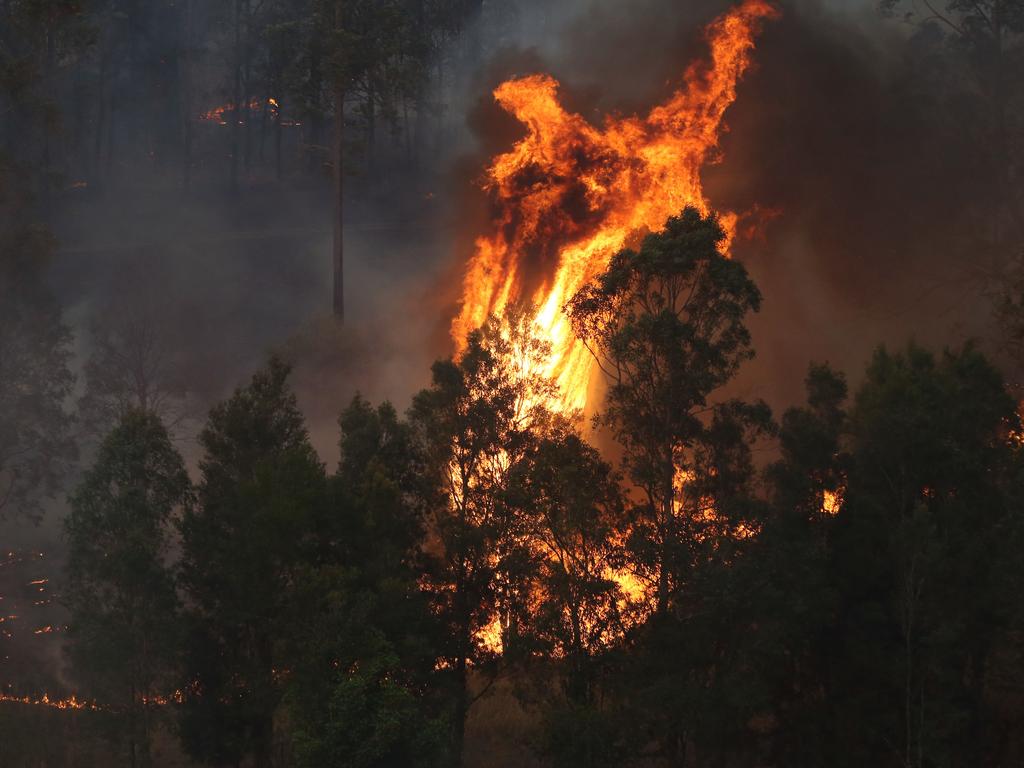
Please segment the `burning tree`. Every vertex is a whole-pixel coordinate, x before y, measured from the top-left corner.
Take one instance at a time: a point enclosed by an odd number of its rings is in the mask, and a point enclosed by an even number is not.
[[[460,312],[452,323],[452,335],[458,349],[465,349],[469,335],[490,316],[524,301],[536,307],[532,320],[551,347],[542,371],[559,384],[562,407],[573,409],[586,406],[592,361],[576,338],[562,308],[580,290],[605,270],[614,254],[645,232],[661,228],[667,218],[689,204],[705,214],[710,210],[703,191],[700,170],[715,151],[725,112],[735,99],[738,82],[750,66],[754,40],[764,20],[774,18],[778,12],[768,0],[746,0],[707,26],[709,57],[688,67],[682,87],[645,116],[607,118],[603,126],[595,127],[560,104],[557,81],[546,75],[532,75],[503,83],[494,91],[495,100],[526,127],[527,134],[508,152],[495,157],[484,180],[495,210],[492,233],[479,237],[464,278]],[[722,227],[731,239],[737,216],[722,217]]]
[[[555,395],[554,383],[539,373],[548,348],[538,338],[526,312],[520,310],[503,323],[494,318],[470,336],[468,349],[457,361],[440,361],[433,366],[433,385],[416,396],[409,415],[421,439],[433,488],[431,531],[434,540],[426,544],[432,560],[425,575],[426,588],[433,594],[450,642],[442,658],[453,674],[454,702],[453,710],[454,756],[461,756],[465,718],[472,702],[468,688],[469,669],[490,662],[500,650],[518,642],[528,610],[529,565],[534,561],[527,519],[507,499],[513,469],[521,462],[535,439],[556,425],[557,417],[546,407]]]
[[[666,612],[686,582],[702,527],[727,510],[715,502],[719,491],[738,492],[743,485],[729,489],[720,476],[726,470],[720,437],[735,439],[726,425],[767,427],[767,409],[730,402],[713,403],[710,397],[733,377],[742,362],[753,356],[745,316],[760,307],[760,294],[740,263],[726,258],[720,250],[726,234],[717,218],[690,207],[668,221],[664,232],[648,235],[638,251],[623,250],[613,258],[607,271],[573,297],[568,309],[573,328],[609,380],[605,409],[600,418],[623,448],[623,466],[642,496],[631,540],[638,575],[655,585],[657,611]],[[749,473],[742,453],[734,458]]]

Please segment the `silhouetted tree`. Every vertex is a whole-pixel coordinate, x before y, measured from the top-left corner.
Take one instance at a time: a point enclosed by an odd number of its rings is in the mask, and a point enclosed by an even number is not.
[[[505,649],[515,645],[528,609],[523,563],[529,561],[527,520],[507,503],[510,473],[538,434],[543,434],[555,420],[547,405],[555,394],[555,385],[540,373],[547,347],[532,331],[528,313],[515,311],[506,322],[493,318],[469,337],[467,348],[459,359],[434,363],[432,386],[416,395],[409,415],[422,443],[429,480],[433,482],[429,526],[433,541],[427,549],[433,557],[424,580],[432,592],[449,641],[442,655],[454,678],[453,761],[461,760],[464,723],[471,701],[467,686],[469,667],[477,667],[494,658],[499,639]],[[485,643],[484,630],[491,632]]]
[[[190,502],[191,484],[182,461],[160,420],[151,412],[135,409],[127,411],[100,447],[96,461],[70,497],[71,512],[65,524],[69,547],[66,587],[63,594],[71,613],[69,652],[75,677],[82,685],[81,691],[114,711],[122,725],[114,735],[127,741],[128,763],[133,767],[150,765],[150,743],[158,699],[171,696],[176,680],[175,662],[180,639],[179,606],[170,561],[173,516]]]
[[[760,294],[741,264],[724,256],[720,250],[725,234],[717,218],[690,207],[668,221],[664,231],[646,236],[639,250],[623,250],[613,258],[606,272],[572,298],[568,310],[577,336],[589,347],[609,381],[602,419],[622,447],[625,472],[642,494],[632,538],[637,574],[655,584],[657,609],[666,612],[678,590],[683,587],[693,561],[695,536],[704,522],[709,522],[707,484],[714,481],[712,474],[715,430],[729,421],[764,421],[765,411],[731,403],[713,403],[710,397],[733,376],[742,362],[753,355],[745,322],[747,313],[760,307]]]
[[[564,428],[538,438],[515,469],[509,495],[511,504],[525,517],[533,562],[524,563],[530,588],[527,617],[521,630],[530,655],[548,659],[539,669],[544,694],[542,750],[558,765],[592,766],[621,764],[620,722],[608,711],[615,703],[603,688],[608,657],[622,642],[629,623],[627,598],[615,579],[624,569],[623,539],[625,524],[622,493],[612,468],[574,430]],[[560,678],[561,686],[554,687],[552,678]]]
[[[282,652],[293,614],[290,610],[296,582],[316,548],[316,537],[325,497],[323,467],[309,441],[295,398],[287,386],[288,366],[274,357],[265,369],[255,374],[250,384],[213,409],[199,440],[204,450],[196,505],[187,511],[182,521],[183,548],[180,579],[188,600],[189,646],[183,728],[186,747],[195,757],[209,763],[235,762],[250,754],[258,767],[270,765],[275,716],[291,661]]]
[[[980,762],[986,719],[984,689],[988,662],[995,637],[1006,620],[1006,593],[995,579],[1005,558],[1015,557],[1002,542],[1020,524],[1007,496],[1020,466],[1007,434],[1018,426],[1018,416],[999,375],[973,347],[936,357],[913,345],[901,353],[876,352],[849,415],[849,469],[843,504],[832,535],[832,576],[842,604],[833,652],[838,660],[828,694],[836,706],[836,764],[863,764],[864,760],[904,765],[965,764]],[[841,724],[859,723],[854,732]]]
[[[333,508],[324,555],[301,582],[295,634],[298,660],[289,689],[290,708],[295,724],[295,750],[300,765],[330,765],[367,767],[437,765],[446,746],[446,724],[434,684],[439,635],[426,595],[420,588],[424,538],[421,498],[422,466],[413,432],[387,403],[375,409],[358,396],[341,415],[341,462],[333,482]]]

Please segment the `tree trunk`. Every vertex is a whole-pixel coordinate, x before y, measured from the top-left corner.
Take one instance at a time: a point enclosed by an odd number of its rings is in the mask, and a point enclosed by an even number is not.
[[[467,660],[464,652],[456,662],[456,681],[455,704],[453,716],[452,753],[452,765],[456,768],[462,765],[465,730],[465,723],[468,712],[468,689]]]
[[[335,111],[333,145],[333,191],[334,203],[332,260],[333,270],[333,311],[338,320],[344,319],[343,199],[344,177],[344,106],[345,90],[344,73],[336,72],[334,76],[333,94]],[[334,11],[335,30],[339,32],[343,30],[344,20],[344,0],[335,0]]]
[[[310,54],[309,76],[311,100],[309,106],[309,129],[306,147],[308,169],[311,173],[315,171],[321,148],[323,111],[322,106],[323,77],[321,55],[321,41],[314,36]]]
[[[253,762],[254,768],[271,768],[273,761],[273,716],[270,715],[263,718],[257,727],[258,731],[256,735],[254,747]]]
[[[109,95],[108,91],[109,45],[107,37],[109,31],[105,29],[100,32],[100,56],[98,78],[97,118],[93,161],[92,166],[92,183],[94,187],[100,185],[100,169],[102,164],[103,148],[108,113]]]
[[[51,215],[52,201],[52,191],[51,187],[52,171],[51,145],[53,132],[49,124],[44,123],[42,127],[43,143],[43,154],[41,188],[41,196],[44,219],[48,221]],[[55,30],[52,25],[47,28],[46,39],[45,74],[45,90],[51,103],[56,105],[55,68]]]
[[[675,469],[673,462],[669,460],[666,472],[663,506],[659,528],[660,546],[660,558],[658,582],[657,612],[662,613],[668,610],[669,592],[669,576],[670,542],[671,533],[674,516],[675,491],[674,487]]]
[[[244,54],[242,68],[242,108],[241,113],[244,117],[244,147],[243,152],[244,170],[248,178],[251,166],[252,142],[252,131],[253,113],[251,107],[252,98],[251,87],[251,69],[248,52],[248,42],[243,48]],[[244,37],[247,42],[249,35],[248,27],[250,14],[249,0],[243,0],[243,18],[247,28]]]
[[[137,727],[137,716],[136,691],[134,681],[130,685],[130,703],[129,726],[129,750],[130,764],[131,768],[137,768],[138,763],[136,731]]]
[[[273,129],[274,133],[275,159],[275,172],[276,178],[279,183],[283,180],[282,133],[283,131],[281,123],[282,118],[280,105],[275,112]]]
[[[335,112],[333,150],[334,157],[333,178],[333,191],[334,201],[332,262],[333,266],[333,312],[340,321],[344,319],[343,229],[344,127],[344,85],[338,80],[334,88]]]
[[[427,118],[430,83],[430,56],[428,53],[420,63],[414,100],[415,122],[412,131],[411,146],[409,147],[410,163],[414,168],[418,168],[423,152],[427,128]],[[415,10],[417,26],[421,29],[426,29],[425,0],[417,0]],[[406,123],[406,129],[408,133],[408,117]]]
[[[183,17],[183,42],[179,60],[179,64],[181,68],[180,77],[182,84],[182,110],[183,116],[182,132],[182,183],[185,190],[189,190],[191,185],[191,162],[193,134],[192,129],[192,115],[191,40],[192,4],[191,0],[184,0]]]
[[[242,70],[241,57],[241,24],[242,0],[235,0],[234,9],[234,68],[233,101],[231,113],[231,124],[230,128],[231,142],[229,187],[233,193],[238,191],[238,179],[240,144],[239,124],[242,113],[242,87],[241,76]]]

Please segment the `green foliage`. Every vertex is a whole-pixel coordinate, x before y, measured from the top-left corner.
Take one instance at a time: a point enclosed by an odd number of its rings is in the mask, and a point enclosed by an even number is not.
[[[669,218],[664,231],[647,235],[638,251],[624,250],[613,258],[607,270],[572,299],[567,309],[576,334],[591,350],[610,382],[602,418],[622,447],[625,472],[642,495],[631,537],[633,564],[639,576],[657,585],[658,609],[667,610],[672,594],[682,588],[695,557],[695,545],[707,499],[727,493],[734,499],[720,499],[719,509],[735,524],[743,522],[743,475],[750,475],[748,430],[768,430],[771,422],[766,406],[710,402],[711,395],[730,379],[743,361],[751,357],[750,336],[744,323],[747,313],[760,307],[760,295],[741,264],[724,256],[720,251],[725,235],[718,219],[688,206],[678,217]]]
[[[257,761],[268,759],[273,735],[273,716],[282,695],[281,677],[289,662],[280,653],[292,619],[292,598],[296,580],[317,550],[316,532],[322,528],[325,493],[324,470],[310,443],[294,395],[287,387],[288,367],[275,357],[250,383],[213,409],[199,440],[204,450],[196,505],[185,514],[181,527],[183,542],[181,581],[189,601],[189,666],[194,679],[185,681],[189,692],[182,726],[188,750],[198,758],[212,763],[238,759],[252,753]]]
[[[620,542],[624,524],[623,500],[616,476],[594,448],[573,431],[561,431],[538,440],[515,471],[509,494],[511,502],[528,521],[526,534],[537,550],[529,576],[532,599],[522,633],[531,640],[533,650],[565,660],[565,689],[569,700],[586,704],[594,701],[597,657],[612,647],[623,635],[625,625],[618,606],[624,598],[611,574],[624,563]]]
[[[173,515],[191,500],[191,485],[183,463],[158,418],[148,411],[129,410],[100,446],[98,457],[70,498],[71,511],[66,523],[69,551],[65,600],[71,612],[69,652],[81,693],[115,708],[116,716],[124,719],[133,763],[137,747],[147,756],[154,698],[172,692],[179,639],[178,600],[169,563]]]
[[[836,702],[839,718],[869,718],[870,729],[856,736],[840,730],[841,747],[851,750],[851,762],[859,749],[881,750],[894,743],[909,764],[956,765],[980,760],[977,736],[984,720],[982,686],[994,633],[1001,624],[1003,591],[993,579],[999,562],[1014,555],[1002,546],[1003,531],[1014,521],[1007,503],[1008,480],[1016,473],[1016,458],[1005,437],[1018,423],[1014,402],[1007,394],[998,374],[973,347],[936,357],[912,345],[898,355],[880,349],[873,358],[850,415],[850,464],[844,506],[832,537],[832,576],[845,608],[837,628],[843,640],[836,649],[844,661],[837,676]],[[873,690],[894,705],[877,708],[856,691]]]
[[[298,661],[288,692],[289,709],[294,720],[297,757],[300,765],[388,766],[386,765],[435,765],[445,744],[447,726],[432,707],[429,684],[434,676],[437,632],[426,598],[418,584],[424,530],[419,505],[420,459],[410,426],[400,421],[389,403],[375,409],[358,396],[341,415],[341,459],[334,483],[329,557],[307,574],[297,600],[302,607],[293,633]]]
[[[554,394],[554,384],[538,372],[548,347],[531,333],[527,312],[515,314],[504,326],[495,319],[470,336],[467,349],[459,360],[434,363],[432,387],[417,394],[409,415],[422,443],[432,485],[432,525],[440,544],[430,575],[441,613],[451,624],[452,658],[481,661],[489,655],[474,637],[500,610],[503,632],[512,634],[524,608],[519,567],[524,519],[506,502],[511,470],[522,459],[535,437],[552,428],[555,418],[545,405]]]
[[[420,703],[411,691],[393,680],[396,660],[379,651],[369,653],[369,659],[355,668],[334,686],[325,701],[316,701],[316,707],[322,714],[318,721],[304,723],[297,728],[295,737],[298,765],[310,767],[328,765],[350,768],[385,768],[389,766],[434,766],[438,764],[439,745],[443,743],[444,731],[437,723],[426,719]],[[315,736],[308,732],[317,727]]]
[[[716,665],[716,694],[734,702],[719,710],[719,724],[730,727],[730,751],[738,760],[769,753],[779,765],[942,765],[976,764],[994,713],[988,692],[994,675],[1004,675],[1020,603],[1008,595],[1009,583],[1020,582],[1015,546],[1021,522],[1015,496],[1020,472],[1018,450],[1008,438],[1019,419],[997,372],[971,347],[939,357],[912,345],[899,354],[878,350],[847,414],[845,381],[826,367],[813,365],[807,379],[808,404],[785,412],[780,429],[781,459],[768,469],[772,510],[748,554],[723,574],[722,586],[739,599],[729,602],[718,592],[711,605],[730,622],[723,628],[732,661]],[[825,492],[835,493],[838,503],[825,505]]]
[[[463,726],[470,703],[467,693],[467,667],[484,668],[496,661],[495,648],[482,640],[482,631],[496,621],[503,649],[514,651],[523,636],[529,611],[529,590],[538,561],[529,543],[530,518],[508,498],[515,470],[538,440],[563,424],[547,407],[556,391],[554,383],[540,373],[549,346],[533,333],[529,311],[517,309],[503,321],[493,318],[469,337],[467,349],[459,359],[434,363],[432,386],[416,394],[409,414],[424,456],[427,483],[425,499],[430,513],[428,523],[432,538],[424,580],[442,624],[446,643],[440,654],[450,672],[453,694],[454,760],[461,756]]]

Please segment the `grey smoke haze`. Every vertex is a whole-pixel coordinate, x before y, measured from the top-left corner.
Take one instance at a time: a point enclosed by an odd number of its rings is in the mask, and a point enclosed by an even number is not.
[[[173,329],[174,359],[191,386],[197,415],[248,377],[273,349],[283,351],[296,365],[295,379],[317,448],[330,465],[336,460],[336,414],[358,389],[373,401],[390,397],[401,410],[412,393],[429,382],[429,362],[450,352],[445,328],[458,295],[460,268],[484,222],[485,203],[475,183],[488,156],[516,138],[519,128],[493,106],[489,90],[506,76],[544,70],[561,79],[567,103],[597,123],[607,111],[641,112],[673,90],[690,60],[704,52],[699,28],[731,4],[722,0],[698,0],[684,5],[672,0],[579,0],[557,3],[525,0],[517,5],[487,2],[473,31],[480,57],[462,56],[445,92],[444,135],[429,172],[410,182],[398,167],[364,170],[349,185],[347,248],[348,321],[341,331],[329,320],[329,199],[324,183],[253,183],[236,201],[225,196],[214,160],[189,196],[147,170],[121,169],[117,185],[100,195],[70,191],[55,226],[61,245],[54,266],[53,282],[73,324],[81,363],[90,352],[89,323],[96,313],[130,292],[150,291]],[[755,239],[737,244],[736,255],[746,263],[764,292],[764,310],[753,322],[758,358],[744,373],[741,389],[781,408],[799,399],[808,361],[826,359],[855,374],[878,341],[952,342],[985,332],[989,310],[973,276],[976,237],[963,203],[982,185],[968,127],[936,129],[934,116],[949,108],[942,89],[913,55],[909,26],[880,17],[872,0],[798,0],[782,3],[783,18],[766,26],[755,55],[757,64],[742,84],[722,139],[722,160],[704,173],[713,206],[744,213],[759,207],[780,212]],[[62,513],[58,503],[46,526],[56,533]],[[182,444],[194,464],[197,446],[186,438]]]
[[[988,287],[993,265],[1007,254],[988,253],[977,203],[991,193],[979,104],[963,96],[966,73],[936,62],[936,53],[945,49],[937,35],[903,20],[883,17],[875,0],[792,0],[780,3],[782,18],[766,25],[754,55],[755,65],[740,85],[737,100],[726,115],[719,162],[705,169],[705,189],[714,208],[742,213],[766,209],[775,213],[756,238],[736,243],[735,255],[746,263],[764,293],[763,311],[752,321],[758,358],[744,370],[739,388],[747,394],[766,398],[778,411],[802,398],[802,383],[809,361],[829,361],[855,378],[877,344],[901,345],[912,339],[936,346],[992,337]],[[608,112],[644,112],[676,88],[688,63],[705,52],[698,29],[730,5],[726,2],[703,0],[682,4],[665,0],[578,0],[567,3],[529,5],[476,80],[477,100],[469,114],[484,156],[514,139],[519,129],[490,102],[489,91],[501,79],[542,69],[559,78],[565,103],[596,123]]]
[[[455,56],[444,95],[445,109],[428,168],[410,177],[398,162],[370,168],[358,159],[347,202],[347,323],[340,330],[330,316],[330,200],[325,180],[298,173],[281,185],[262,177],[245,183],[237,199],[225,194],[223,158],[209,153],[189,195],[182,193],[173,172],[125,161],[113,186],[101,191],[73,188],[64,194],[53,226],[60,242],[51,278],[75,333],[78,370],[92,352],[90,324],[126,303],[143,301],[162,325],[174,374],[188,385],[191,418],[177,430],[179,444],[194,470],[200,452],[194,437],[209,406],[246,380],[273,350],[295,363],[294,379],[314,442],[329,467],[337,460],[337,414],[358,390],[373,401],[390,398],[401,411],[413,393],[428,383],[430,362],[451,352],[447,331],[474,236],[486,228],[486,202],[477,183],[488,158],[514,141],[522,129],[492,104],[491,89],[508,76],[546,70],[562,81],[565,103],[596,123],[607,113],[645,111],[676,88],[688,63],[705,52],[699,29],[731,4],[723,0],[572,0],[523,0],[517,5],[487,2],[465,45],[480,54]],[[984,198],[987,176],[972,104],[957,97],[955,76],[931,65],[928,36],[878,14],[874,0],[789,0],[780,19],[765,26],[751,70],[726,118],[721,160],[703,174],[711,204],[724,211],[776,211],[756,237],[736,243],[735,255],[746,263],[764,294],[763,310],[752,322],[757,358],[745,368],[735,389],[744,396],[765,398],[778,412],[801,399],[807,363],[828,360],[854,377],[878,342],[958,343],[971,336],[991,337],[983,266],[1000,255],[985,251],[983,225],[970,203]],[[9,549],[45,551],[29,573],[59,581],[65,501],[57,497],[38,528],[19,520],[0,523],[0,539]],[[18,647],[42,677],[32,685],[42,691],[63,669],[59,638],[40,640],[27,634]],[[61,624],[60,610],[48,608],[38,620]],[[206,147],[216,147],[216,126],[204,126]],[[92,443],[83,443],[82,467],[90,460]]]

